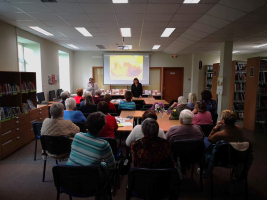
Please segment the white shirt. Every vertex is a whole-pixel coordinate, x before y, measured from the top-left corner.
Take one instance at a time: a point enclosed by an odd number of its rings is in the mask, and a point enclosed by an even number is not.
[[[141,125],[136,125],[129,135],[126,140],[126,145],[130,147],[132,142],[136,142],[135,141],[140,139],[144,137],[144,135],[141,129]],[[163,138],[161,139],[166,139],[166,136],[162,129],[159,128],[158,137]]]
[[[97,83],[94,83],[93,87],[91,83],[88,83],[87,86],[87,91],[91,92],[92,96],[96,95],[95,94],[95,92],[98,88],[98,87]]]

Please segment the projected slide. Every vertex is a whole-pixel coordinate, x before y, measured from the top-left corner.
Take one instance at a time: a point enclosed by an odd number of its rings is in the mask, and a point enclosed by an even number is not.
[[[130,80],[132,81],[136,76],[138,79],[142,79],[143,77],[143,55],[111,55],[110,58],[110,76],[111,80]]]

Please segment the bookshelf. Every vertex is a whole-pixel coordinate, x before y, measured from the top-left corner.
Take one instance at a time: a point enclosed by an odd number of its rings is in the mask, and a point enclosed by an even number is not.
[[[212,88],[212,81],[213,69],[213,65],[206,65],[204,66],[205,70],[205,74],[204,77],[205,75],[204,84],[204,90],[207,90],[211,92]]]
[[[212,99],[213,99],[217,101],[217,81],[219,73],[220,68],[220,64],[219,63],[215,63],[214,65],[213,63],[212,78],[212,89],[211,87]]]
[[[247,73],[246,69],[247,67],[247,62],[245,61],[232,61],[232,70],[231,81],[230,94],[229,109],[234,111],[237,113],[238,117],[239,120],[243,121],[244,113],[245,92],[246,84],[246,79]]]
[[[267,90],[266,92],[267,84],[267,57],[256,57],[254,58],[249,58],[247,62],[247,68],[246,75],[247,73],[246,84],[245,97],[244,110],[244,114],[243,127],[251,131],[260,133],[267,132]]]

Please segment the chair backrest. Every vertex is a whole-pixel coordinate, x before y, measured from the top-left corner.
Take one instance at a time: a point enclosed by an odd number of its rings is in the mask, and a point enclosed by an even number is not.
[[[87,117],[91,114],[89,113],[83,113],[84,116],[87,120]]]
[[[70,139],[66,136],[56,136],[42,135],[40,139],[41,141],[42,148],[44,151],[48,151],[50,154],[57,155],[68,153],[70,153],[71,149],[71,143]]]
[[[213,113],[212,115],[213,125],[215,126],[217,124],[218,114],[217,113]]]
[[[136,168],[132,168],[128,174],[128,185],[127,192],[130,196],[134,193],[135,195],[144,199],[160,199],[171,196],[173,198],[167,198],[170,199],[177,199],[174,197],[178,197],[180,181],[177,169],[158,169]]]
[[[119,116],[119,114],[117,113],[108,113],[112,116]]]
[[[35,137],[35,138],[39,138],[41,135],[41,130],[43,122],[33,122],[33,124],[32,125]]]
[[[199,125],[199,126],[204,134],[206,138],[207,137],[208,137],[214,126],[212,125]]]
[[[117,140],[115,138],[105,137],[100,137],[100,139],[106,140],[109,144],[110,145],[114,156],[116,157],[116,156],[118,152],[118,147]]]
[[[75,166],[59,165],[55,165],[52,170],[53,174],[54,181],[55,187],[56,187],[58,192],[62,191],[67,194],[75,197],[84,197],[93,196],[99,192],[99,181],[100,179],[98,169],[87,166]]]
[[[178,156],[182,165],[187,164],[192,164],[196,162],[200,162],[203,156],[204,150],[204,142],[201,140],[176,140],[171,143],[171,148],[173,155],[173,156],[176,160]]]
[[[77,122],[73,124],[77,125],[80,129],[80,132],[86,133],[86,131],[85,124],[81,122]]]

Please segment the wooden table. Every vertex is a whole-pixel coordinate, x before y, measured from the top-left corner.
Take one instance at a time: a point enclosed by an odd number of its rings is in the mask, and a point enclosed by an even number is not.
[[[164,117],[158,118],[157,122],[158,122],[160,128],[165,132],[166,132],[173,126],[179,126],[180,124],[179,120],[169,120],[169,118],[166,113],[164,113]],[[135,118],[142,118],[142,116],[145,111],[122,111],[120,115],[120,117],[125,118],[128,116],[133,116]],[[123,127],[119,127],[117,131],[120,132],[130,132],[134,129],[133,128],[132,126],[127,126]],[[132,120],[128,120],[125,122],[131,122],[132,124],[134,119],[130,119]]]

